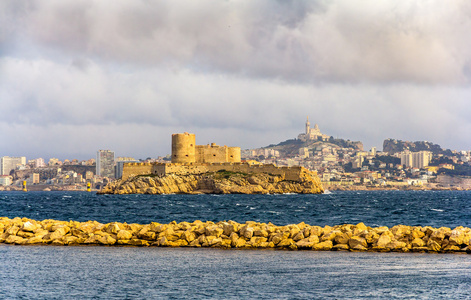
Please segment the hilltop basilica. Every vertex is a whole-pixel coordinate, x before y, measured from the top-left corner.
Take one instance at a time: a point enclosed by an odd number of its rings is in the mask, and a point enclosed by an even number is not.
[[[317,124],[315,124],[314,128],[310,128],[309,116],[307,119],[305,126],[306,130],[305,133],[302,133],[298,135],[298,139],[304,141],[304,142],[309,141],[315,141],[319,140],[326,141],[331,137],[329,136],[321,133]]]

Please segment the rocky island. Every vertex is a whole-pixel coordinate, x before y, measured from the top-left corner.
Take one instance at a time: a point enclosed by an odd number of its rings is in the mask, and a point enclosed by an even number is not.
[[[239,173],[222,170],[215,172],[209,172],[198,174],[179,175],[174,173],[162,176],[142,175],[131,177],[125,180],[114,181],[106,186],[97,193],[104,194],[195,194],[201,193],[210,194],[282,194],[291,193],[310,194],[323,193],[323,189],[318,178],[313,174],[304,168],[300,169],[300,177],[296,180],[287,180],[283,174],[278,175],[263,173]]]
[[[122,179],[109,183],[98,194],[193,194],[204,193],[227,194],[283,194],[290,193],[313,194],[323,193],[324,191],[316,172],[312,172],[302,167],[297,166],[291,167],[278,167],[272,164],[261,164],[254,162],[241,162],[240,147],[219,146],[213,143],[205,146],[195,145],[195,135],[187,133],[172,134],[172,163],[124,163]]]

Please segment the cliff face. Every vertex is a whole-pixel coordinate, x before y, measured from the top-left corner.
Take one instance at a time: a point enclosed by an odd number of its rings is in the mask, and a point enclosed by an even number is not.
[[[325,192],[318,177],[314,174],[306,170],[302,172],[297,181],[287,180],[281,175],[263,174],[249,174],[226,172],[225,171],[212,173],[189,175],[182,175],[170,174],[163,176],[138,176],[130,178],[126,180],[119,180],[111,183],[104,187],[100,194],[196,194],[200,193],[211,194],[269,194],[278,193],[282,194],[287,193],[315,194]]]
[[[434,144],[430,142],[424,141],[418,141],[414,142],[391,139],[386,139],[383,143],[383,151],[391,155],[395,153],[401,152],[407,150],[412,152],[425,151],[430,151],[434,154],[444,154],[451,155],[451,151],[447,149],[446,150],[441,148],[440,145]]]

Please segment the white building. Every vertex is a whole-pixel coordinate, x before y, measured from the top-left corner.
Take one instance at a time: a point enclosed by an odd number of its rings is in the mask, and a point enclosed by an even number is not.
[[[417,152],[403,151],[405,152],[401,152],[401,165],[407,166],[405,167],[422,169],[426,166],[428,166],[432,158],[432,153],[429,151],[421,151]]]
[[[7,175],[0,175],[0,185],[4,186],[8,186],[12,184],[12,177]]]
[[[26,165],[26,157],[11,157],[5,156],[0,158],[0,175],[10,175],[10,172],[17,169],[17,167],[24,166]]]

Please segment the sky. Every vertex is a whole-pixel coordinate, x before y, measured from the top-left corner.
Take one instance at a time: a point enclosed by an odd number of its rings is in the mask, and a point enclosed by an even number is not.
[[[303,131],[307,115],[312,125],[318,124],[321,132],[335,137],[363,142],[365,150],[375,146],[381,151],[384,139],[391,138],[413,141],[426,140],[450,149],[471,150],[471,2],[466,0],[357,1],[221,0],[99,0],[2,0],[0,6],[0,156],[26,156],[28,160],[36,158],[85,159],[94,158],[98,149],[114,150],[117,156],[144,158],[171,154],[171,133],[187,132],[196,133],[196,144],[213,143],[246,149],[261,147],[294,138]]]

